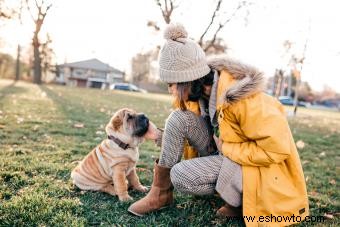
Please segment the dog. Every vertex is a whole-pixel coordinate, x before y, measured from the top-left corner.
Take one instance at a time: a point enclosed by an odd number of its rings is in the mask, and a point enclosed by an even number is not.
[[[110,120],[105,129],[108,137],[105,139],[84,158],[72,172],[71,175],[74,185],[83,190],[101,191],[113,195],[117,195],[120,201],[127,201],[133,198],[128,193],[129,186],[138,191],[143,192],[147,192],[147,188],[141,184],[136,173],[136,164],[139,158],[138,146],[146,139],[156,140],[159,136],[159,132],[155,125],[143,114],[127,108],[124,108],[117,111]]]

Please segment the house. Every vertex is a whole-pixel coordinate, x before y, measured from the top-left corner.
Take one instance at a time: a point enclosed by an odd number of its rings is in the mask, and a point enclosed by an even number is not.
[[[62,64],[57,66],[57,73],[56,82],[70,86],[86,87],[101,88],[103,89],[108,87],[112,84],[118,82],[124,82],[124,72],[114,68],[107,64],[100,61],[100,60],[93,58],[95,59],[91,59],[83,61]]]

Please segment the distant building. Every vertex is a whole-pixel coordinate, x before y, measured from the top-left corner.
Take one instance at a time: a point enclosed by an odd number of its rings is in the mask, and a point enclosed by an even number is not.
[[[124,81],[124,72],[114,68],[109,65],[104,63],[97,59],[91,59],[83,61],[62,64],[57,66],[57,73],[56,82],[70,86],[86,87],[103,88],[108,88],[111,84]]]

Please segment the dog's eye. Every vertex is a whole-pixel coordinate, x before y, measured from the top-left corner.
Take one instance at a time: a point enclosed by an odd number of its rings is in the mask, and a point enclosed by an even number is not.
[[[129,113],[127,116],[127,120],[131,120],[133,117],[133,115],[132,117]]]

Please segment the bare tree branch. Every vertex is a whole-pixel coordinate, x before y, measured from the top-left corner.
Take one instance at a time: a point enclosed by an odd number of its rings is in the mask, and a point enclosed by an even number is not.
[[[222,23],[220,23],[216,31],[215,32],[213,37],[209,43],[204,49],[204,51],[206,51],[215,44],[216,39],[218,34],[226,24],[230,22],[235,16],[238,11],[244,6],[246,5],[244,1],[240,2],[236,9],[234,11],[231,16]]]
[[[26,5],[27,9],[30,14],[31,17],[34,22],[35,20],[35,19],[32,12],[30,7],[29,4],[29,0],[26,0]]]
[[[221,4],[223,0],[219,0],[215,9],[211,18],[211,20],[209,24],[201,36],[198,43],[201,47],[203,43],[203,39],[206,34],[210,28],[213,23],[216,16],[216,13],[219,11],[220,7]]]
[[[153,21],[148,21],[147,24],[148,27],[152,27],[157,31],[161,30],[160,29],[160,28],[157,24],[157,22]]]
[[[168,24],[171,22],[171,15],[173,11],[177,6],[174,6],[173,1],[174,0],[169,0],[170,2],[170,6],[168,3],[168,0],[165,0],[164,1],[164,8],[163,10],[162,5],[160,1],[161,0],[156,0],[156,2],[160,9],[162,13],[162,15],[167,25]]]
[[[5,18],[7,19],[12,18],[10,16],[3,12],[0,12],[0,18]]]
[[[35,0],[35,4],[38,9],[40,8],[39,4],[38,4],[37,0]],[[43,2],[42,3],[43,5]]]

